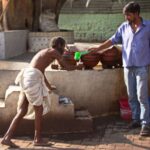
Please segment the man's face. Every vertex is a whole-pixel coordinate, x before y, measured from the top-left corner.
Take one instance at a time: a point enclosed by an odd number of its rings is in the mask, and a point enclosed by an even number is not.
[[[63,54],[64,53],[65,45],[63,45],[59,44],[57,48],[60,53]]]
[[[133,13],[127,12],[124,14],[126,20],[130,23],[131,23],[135,22],[137,13]]]

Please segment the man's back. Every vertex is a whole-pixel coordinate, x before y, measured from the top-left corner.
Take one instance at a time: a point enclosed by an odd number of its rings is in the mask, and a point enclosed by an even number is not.
[[[30,65],[34,68],[35,68],[39,69],[43,74],[45,70],[53,61],[53,60],[61,57],[57,51],[53,49],[44,49],[42,50],[35,55],[31,61]]]

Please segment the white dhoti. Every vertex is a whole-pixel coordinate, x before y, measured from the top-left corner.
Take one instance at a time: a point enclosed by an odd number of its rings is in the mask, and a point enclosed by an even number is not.
[[[15,81],[15,83],[20,85],[22,92],[24,92],[26,96],[29,103],[28,110],[28,111],[24,118],[29,119],[35,119],[35,114],[33,106],[38,106],[42,105],[43,107],[43,115],[44,115],[49,112],[50,108],[50,101],[49,94],[49,90],[46,85],[44,80],[44,76],[41,71],[35,68],[25,68],[19,73]],[[22,102],[19,98],[17,110],[19,110],[20,107],[23,101]]]

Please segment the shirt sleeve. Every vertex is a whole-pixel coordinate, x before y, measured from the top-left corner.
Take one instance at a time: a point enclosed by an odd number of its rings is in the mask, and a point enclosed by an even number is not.
[[[121,29],[122,27],[121,26],[117,29],[116,33],[109,39],[112,41],[113,45],[116,44],[122,44],[122,34]]]

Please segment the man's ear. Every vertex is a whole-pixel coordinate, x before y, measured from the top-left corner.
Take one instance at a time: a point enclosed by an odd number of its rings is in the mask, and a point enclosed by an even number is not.
[[[137,12],[133,13],[137,16],[139,16],[139,13]]]

